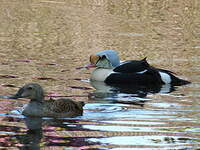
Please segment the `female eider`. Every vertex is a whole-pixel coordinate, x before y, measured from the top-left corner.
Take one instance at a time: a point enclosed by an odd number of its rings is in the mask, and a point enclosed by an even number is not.
[[[15,99],[20,98],[26,98],[30,99],[30,101],[24,108],[22,112],[23,115],[31,117],[54,117],[52,118],[59,117],[74,117],[79,116],[83,114],[83,110],[84,102],[76,102],[70,99],[62,99],[54,100],[52,99],[48,100],[44,100],[44,93],[43,89],[39,84],[35,83],[30,83],[23,86],[23,87],[19,89],[17,93],[14,96],[10,97]]]
[[[100,81],[104,82],[108,84],[119,84],[150,85],[155,85],[170,84],[175,86],[182,85],[190,83],[190,82],[179,78],[175,76],[173,72],[167,70],[156,68],[152,66],[149,65],[145,58],[141,60],[136,60],[126,61],[122,63],[121,64],[117,52],[113,50],[105,50],[100,52],[99,52],[94,55],[91,55],[90,58],[91,65],[88,66],[91,67],[96,67],[96,69],[92,72],[90,80],[93,81]]]

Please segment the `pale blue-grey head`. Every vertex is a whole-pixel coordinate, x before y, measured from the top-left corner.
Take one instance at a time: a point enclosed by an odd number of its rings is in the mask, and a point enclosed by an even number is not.
[[[96,56],[99,56],[99,58],[96,62],[96,66],[98,67],[107,68],[114,68],[118,66],[119,66],[120,62],[120,60],[118,56],[118,52],[114,50],[106,50],[102,51],[98,52],[97,51]]]

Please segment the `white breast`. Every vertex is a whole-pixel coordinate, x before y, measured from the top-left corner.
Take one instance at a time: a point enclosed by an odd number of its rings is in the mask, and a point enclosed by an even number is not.
[[[108,69],[99,68],[95,69],[92,73],[90,80],[93,81],[102,81],[103,82],[112,72],[113,74],[113,70],[112,69]]]

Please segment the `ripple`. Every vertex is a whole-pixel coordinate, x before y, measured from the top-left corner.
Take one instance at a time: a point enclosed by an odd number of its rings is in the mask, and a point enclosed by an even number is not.
[[[85,108],[86,109],[96,110],[100,112],[107,112],[120,111],[124,109],[124,107],[125,107],[129,106],[125,104],[104,104],[98,103],[94,103],[92,104],[87,104]]]
[[[166,108],[177,108],[178,106],[178,108],[182,106],[176,103],[171,103],[161,102],[159,103],[151,103],[151,105],[155,107]]]
[[[146,119],[157,120],[171,118],[175,118],[169,110],[169,112],[161,110],[156,110],[138,109],[128,109],[128,106],[130,105],[120,104],[103,104],[97,103],[95,104],[86,104],[88,105],[84,108],[88,110],[86,111],[85,112],[83,118],[86,119],[94,119],[96,120],[101,118],[102,119],[106,120],[110,119],[112,120],[117,118],[124,119],[139,119],[137,120]]]
[[[186,143],[194,144],[198,143],[198,139],[194,139],[186,137],[182,137],[166,136],[116,136],[116,137],[98,138],[100,139],[95,138],[87,139],[90,141],[95,142],[99,142],[103,144],[108,144],[119,145],[140,145],[145,146],[143,145],[154,146],[170,146],[176,144],[182,145]]]
[[[174,149],[173,150],[177,149],[176,150],[182,149],[185,150],[185,148],[195,148],[192,146],[176,146],[172,148]],[[140,147],[136,148],[133,148],[135,147],[131,148],[131,150],[158,150],[158,148],[138,148]],[[112,148],[112,150],[130,150],[130,148],[124,148],[120,147],[122,148]],[[172,149],[171,145],[170,147],[162,147],[162,150],[167,150]]]
[[[142,131],[155,131],[155,128],[151,127],[152,128],[146,127],[136,127],[122,126],[106,125],[83,125],[83,129],[84,128],[92,130],[104,131],[117,132],[129,132],[133,131],[137,132]]]
[[[194,128],[196,127],[193,127],[189,129],[185,129],[186,132],[189,132],[200,133],[200,128],[198,127]]]
[[[120,124],[135,125],[162,125],[167,123],[161,122],[151,122],[139,121],[125,120],[123,121],[103,121],[101,122],[110,123]]]

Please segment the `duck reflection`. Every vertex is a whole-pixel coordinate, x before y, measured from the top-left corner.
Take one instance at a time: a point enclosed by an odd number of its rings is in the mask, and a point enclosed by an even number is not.
[[[89,98],[95,100],[111,100],[114,104],[115,102],[126,103],[139,104],[143,103],[148,100],[150,99],[146,97],[149,94],[154,94],[159,93],[166,94],[171,92],[175,90],[175,87],[170,84],[158,85],[150,85],[146,86],[138,85],[128,85],[112,84],[107,85],[104,82],[92,81],[90,83],[95,89],[95,91],[89,95]]]
[[[90,130],[88,129],[83,128],[81,124],[79,124],[79,119],[76,120],[75,118],[71,119],[54,119],[46,118],[29,117],[25,118],[24,118],[25,122],[26,125],[28,129],[25,134],[17,135],[15,136],[20,144],[21,145],[23,145],[19,147],[19,149],[24,150],[40,150],[41,146],[48,146],[46,147],[53,146],[62,146],[71,148],[78,147],[93,145],[97,143],[96,141],[95,143],[91,142],[90,143],[86,140],[90,137],[83,137],[85,136],[80,137],[74,136],[67,132],[72,131],[86,131]],[[62,134],[59,133],[63,132],[62,133]]]
[[[25,123],[28,129],[26,132],[26,134],[18,135],[16,135],[16,137],[18,140],[21,145],[22,143],[22,147],[19,148],[22,150],[27,150],[25,149],[32,150],[39,150],[40,148],[39,142],[40,143],[43,136],[42,129],[42,118],[33,118],[27,117],[29,118],[25,118]]]

